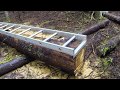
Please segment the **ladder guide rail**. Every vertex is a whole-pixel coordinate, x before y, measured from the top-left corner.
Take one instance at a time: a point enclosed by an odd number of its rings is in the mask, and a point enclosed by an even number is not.
[[[61,52],[68,54],[74,57],[78,54],[80,50],[84,47],[87,41],[86,39],[86,35],[78,34],[67,32],[55,30],[43,28],[38,27],[30,26],[25,25],[17,24],[10,23],[0,22],[0,25],[4,25],[0,27],[0,33],[3,34],[10,36],[14,38],[17,38],[24,41],[29,42],[36,45],[44,47],[55,50]],[[60,35],[58,36],[62,35],[61,36],[69,37],[70,39],[66,41],[63,45],[59,45],[54,43],[46,42],[50,39],[56,35]],[[43,32],[47,32],[51,34],[53,34],[49,36],[43,40],[38,40],[31,37],[33,37],[38,34],[41,33]],[[72,42],[70,41],[74,41],[72,40],[76,39],[82,42],[77,46],[77,48],[68,47],[66,46]],[[27,37],[23,35],[22,34],[28,31],[32,30],[33,29],[37,29],[37,31],[31,35]],[[13,32],[18,30],[21,29],[23,30],[17,34],[14,34]],[[14,26],[19,26],[10,31],[9,32],[5,30],[12,28],[12,27],[16,27]],[[6,26],[8,26],[9,24],[9,27],[6,27]],[[4,29],[3,29],[5,26],[6,28]]]
[[[31,38],[38,34],[42,32],[44,30],[41,30],[35,33],[28,37]]]

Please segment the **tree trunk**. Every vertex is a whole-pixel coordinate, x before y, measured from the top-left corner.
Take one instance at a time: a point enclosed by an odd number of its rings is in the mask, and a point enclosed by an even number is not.
[[[101,17],[100,11],[94,11],[93,17],[96,19],[100,19]]]
[[[6,21],[10,22],[9,12],[8,11],[4,11],[6,19]]]
[[[103,16],[114,22],[118,24],[120,24],[120,17],[114,15],[109,13],[103,13]]]

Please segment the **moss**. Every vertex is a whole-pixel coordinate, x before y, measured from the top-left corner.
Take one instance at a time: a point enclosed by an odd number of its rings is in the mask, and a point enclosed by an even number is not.
[[[3,64],[11,61],[15,56],[11,53],[10,52],[7,56],[6,54],[6,58],[5,56],[4,58],[1,62],[0,60],[0,64]]]
[[[108,66],[112,63],[113,59],[114,58],[108,57],[102,59],[103,67],[104,69],[108,68]]]
[[[4,47],[6,48],[2,51],[7,53],[8,54],[3,57],[3,60],[0,61],[0,64],[2,64],[12,61],[14,58],[22,56],[25,56],[17,52],[14,48],[6,47]],[[6,50],[8,51],[5,51]]]
[[[105,48],[102,48],[102,51],[101,49],[103,56],[105,56],[109,49],[109,47],[103,47]]]

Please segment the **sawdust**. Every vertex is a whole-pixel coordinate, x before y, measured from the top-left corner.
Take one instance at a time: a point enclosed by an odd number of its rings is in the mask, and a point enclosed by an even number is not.
[[[0,64],[3,64],[9,62],[15,58],[18,58],[16,57],[21,56],[21,54],[20,53],[16,53],[17,51],[15,49],[8,46],[3,46],[5,47],[0,47]],[[4,43],[0,43],[2,45]]]
[[[63,45],[68,39],[69,41],[69,38],[62,36],[54,35],[56,36],[52,37],[49,41],[48,39],[48,42],[60,45]]]
[[[18,29],[14,31],[11,33],[17,34],[25,30],[26,29]]]
[[[38,31],[32,30],[30,30],[22,34],[21,35],[28,37],[37,32]]]
[[[32,38],[39,40],[43,40],[47,38],[53,34],[44,33],[40,33],[36,35]]]

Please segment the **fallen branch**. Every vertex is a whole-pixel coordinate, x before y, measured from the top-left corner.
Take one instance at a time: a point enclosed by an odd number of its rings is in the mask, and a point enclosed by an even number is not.
[[[120,43],[120,35],[118,35],[114,37],[107,41],[107,43],[103,45],[100,45],[96,50],[97,55],[101,57],[104,56],[105,56],[118,46]]]
[[[11,61],[0,65],[0,76],[1,76],[16,69],[32,61],[34,59],[31,58],[23,57],[19,57]]]
[[[103,13],[102,15],[112,21],[118,24],[120,24],[120,17],[114,15],[109,13]]]
[[[104,20],[104,21],[93,26],[89,28],[82,32],[83,35],[89,35],[94,33],[100,30],[101,29],[105,28],[107,25],[108,27],[108,25],[110,21],[108,20]]]

